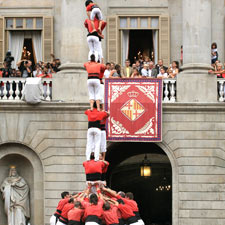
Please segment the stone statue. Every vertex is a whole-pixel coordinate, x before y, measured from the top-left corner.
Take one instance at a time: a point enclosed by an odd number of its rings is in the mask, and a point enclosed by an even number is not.
[[[29,218],[30,218],[29,197],[29,188],[26,182],[23,178],[18,175],[16,168],[13,165],[10,169],[9,176],[4,181],[1,186],[1,191],[3,196],[4,204],[4,209],[8,219],[8,225],[26,225]]]

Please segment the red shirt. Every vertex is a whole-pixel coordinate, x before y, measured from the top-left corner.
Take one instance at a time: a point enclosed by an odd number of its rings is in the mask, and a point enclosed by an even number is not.
[[[105,69],[105,65],[95,62],[86,62],[84,65],[85,68],[88,73],[88,79],[92,78],[96,79],[100,79],[99,78],[101,71]]]
[[[62,210],[66,203],[67,204],[69,200],[68,198],[64,199],[61,199],[58,204],[56,211],[54,215],[56,216],[60,216],[62,212]]]
[[[103,169],[105,165],[103,161],[99,161],[89,160],[91,161],[87,161],[83,162],[83,165],[85,169],[85,172],[87,181],[92,181],[101,180],[101,177]]]
[[[102,173],[106,173],[109,165],[109,162],[106,161],[107,165],[106,163],[103,169],[102,172]]]
[[[87,19],[86,19],[84,23],[84,25],[87,29],[89,33],[92,33],[93,29],[91,22],[91,20]],[[99,21],[95,16],[94,23],[95,29],[98,30],[99,26]],[[103,31],[107,24],[104,20],[103,22],[102,20],[101,31]]]
[[[84,213],[84,210],[82,209],[76,208],[71,209],[68,213],[68,221],[76,221],[80,222],[82,217]]]
[[[125,198],[120,198],[125,202],[123,203],[127,204],[132,208],[133,212],[138,212],[139,211],[138,206],[136,202],[136,201]]]
[[[74,208],[74,203],[69,203],[65,204],[65,205],[62,210],[61,216],[58,218],[66,222],[69,222],[67,221],[68,219],[68,212],[72,209]]]
[[[111,209],[109,210],[103,211],[103,217],[106,223],[106,225],[115,224],[119,224],[118,213],[117,215],[118,211],[118,208],[116,207],[111,207]]]
[[[44,74],[40,74],[36,76],[38,77],[45,78],[52,78],[52,74],[49,73],[45,76]],[[42,84],[45,86],[48,84],[45,82]],[[49,86],[52,87],[52,83],[50,83]]]
[[[103,213],[103,208],[102,208],[104,203],[101,199],[97,202],[99,203],[96,205],[91,204],[84,201],[83,200],[82,205],[85,209],[84,218],[86,220],[88,216],[98,216],[96,217],[101,218]],[[93,222],[95,222],[94,220]]]
[[[92,11],[92,7],[95,5],[98,5],[95,3],[90,3],[86,8],[86,10],[87,12]]]
[[[133,212],[132,208],[127,204],[119,204],[118,207],[119,211],[120,210],[122,218],[126,220],[127,219],[131,217],[134,217],[135,215]]]
[[[102,111],[98,111],[97,109],[93,109],[92,111],[90,110],[86,110],[85,113],[88,117],[88,121],[91,122],[100,121],[108,117],[108,114],[106,112]]]

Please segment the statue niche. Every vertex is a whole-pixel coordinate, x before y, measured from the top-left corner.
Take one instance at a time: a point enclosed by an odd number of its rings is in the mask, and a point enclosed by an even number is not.
[[[5,178],[5,179],[1,185],[1,190],[4,202],[4,210],[7,216],[8,225],[27,225],[30,217],[29,195],[29,187],[25,180],[20,176],[19,176],[15,167],[16,166],[12,166],[9,173],[9,177]]]

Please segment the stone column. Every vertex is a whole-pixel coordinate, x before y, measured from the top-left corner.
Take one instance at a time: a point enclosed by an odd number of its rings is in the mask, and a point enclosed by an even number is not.
[[[224,60],[224,46],[225,48],[224,42],[225,38],[224,33],[225,32],[224,27],[224,12],[225,10],[223,1],[219,0],[213,0],[212,9],[212,42],[216,42],[218,47],[219,59],[223,64]]]
[[[88,103],[87,90],[87,76],[86,72],[83,67],[83,65],[87,60],[88,52],[88,48],[86,38],[87,33],[83,25],[86,18],[86,10],[84,5],[85,1],[81,0],[61,0],[61,31],[60,29],[61,37],[61,58],[62,62],[61,71],[54,76],[53,83],[53,100],[59,100],[69,102],[84,103]]]
[[[177,100],[180,102],[217,102],[217,90],[216,75],[208,75],[208,70],[211,69],[211,8],[212,0],[182,0],[183,4],[183,37],[184,59],[183,72],[177,75]]]

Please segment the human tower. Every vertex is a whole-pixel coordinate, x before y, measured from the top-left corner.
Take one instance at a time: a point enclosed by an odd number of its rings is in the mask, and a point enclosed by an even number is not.
[[[85,5],[88,18],[86,19],[84,24],[88,31],[87,40],[89,48],[88,61],[84,66],[88,74],[87,86],[88,88],[90,104],[90,109],[86,110],[85,113],[88,118],[87,145],[86,146],[86,160],[83,164],[85,170],[87,187],[83,192],[70,194],[66,191],[61,194],[61,199],[58,204],[57,209],[50,219],[50,225],[100,225],[104,224],[109,225],[144,225],[139,213],[138,206],[134,199],[132,192],[125,193],[121,191],[117,193],[106,186],[106,181],[105,177],[109,163],[105,161],[106,145],[106,133],[105,124],[109,113],[104,111],[104,84],[103,82],[104,72],[106,68],[103,62],[103,58],[101,45],[101,41],[104,37],[102,33],[107,23],[103,19],[102,12],[98,5],[91,0],[86,0]]]

